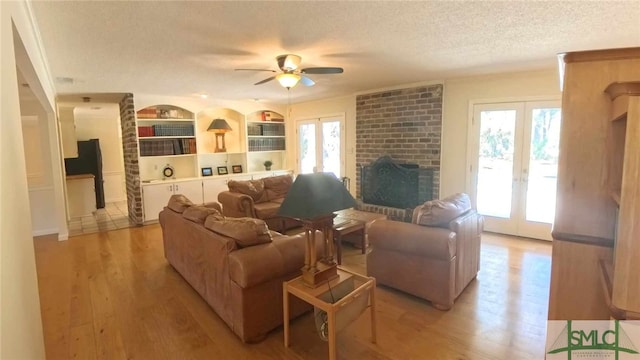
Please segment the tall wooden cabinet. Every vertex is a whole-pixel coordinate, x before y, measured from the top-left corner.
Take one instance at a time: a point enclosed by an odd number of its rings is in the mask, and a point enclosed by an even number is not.
[[[640,225],[635,225],[640,219],[640,113],[637,98],[625,93],[626,105],[621,105],[622,100],[615,100],[623,87],[610,84],[640,82],[640,48],[618,49],[578,52],[564,54],[563,98],[556,213],[554,225],[549,313],[549,319],[608,319],[612,317],[632,317],[635,312],[640,313],[640,283],[636,280],[640,270]]]

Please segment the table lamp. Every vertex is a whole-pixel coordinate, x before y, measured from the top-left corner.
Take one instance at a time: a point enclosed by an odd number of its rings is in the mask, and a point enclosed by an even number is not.
[[[226,132],[232,131],[232,129],[228,123],[223,119],[214,119],[209,126],[207,130],[215,133],[216,145],[215,152],[226,152],[225,140],[224,137]]]
[[[278,211],[279,216],[294,218],[300,221],[303,225],[306,236],[305,263],[302,269],[302,277],[304,284],[310,287],[316,287],[338,276],[337,271],[337,264],[334,258],[333,225],[334,212],[340,210],[356,206],[355,200],[333,173],[313,173],[311,174],[300,174],[295,179]],[[322,259],[317,258],[315,243],[316,239],[315,234],[316,229],[322,231],[323,253]]]

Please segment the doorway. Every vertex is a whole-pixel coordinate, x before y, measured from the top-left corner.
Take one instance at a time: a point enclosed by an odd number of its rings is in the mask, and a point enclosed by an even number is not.
[[[331,172],[335,174],[338,179],[342,178],[345,173],[344,163],[345,151],[344,122],[344,115],[332,116],[301,120],[297,121],[297,138],[298,150],[297,165],[299,174],[306,174],[316,172]]]
[[[551,101],[488,103],[473,105],[472,134],[472,144],[469,159],[471,175],[469,187],[471,196],[479,213],[485,215],[485,230],[493,232],[546,240],[551,240],[551,229],[555,214],[557,170],[561,116],[560,101]]]

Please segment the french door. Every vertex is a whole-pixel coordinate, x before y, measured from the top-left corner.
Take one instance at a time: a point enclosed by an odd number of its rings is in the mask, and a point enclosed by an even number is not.
[[[334,116],[303,120],[297,121],[297,134],[298,152],[297,160],[299,173],[304,174],[316,172],[332,172],[339,178],[343,177],[345,172],[344,165],[344,116]]]
[[[485,216],[485,230],[495,232],[540,239],[551,240],[551,229],[555,214],[557,171],[561,114],[559,101],[482,104],[475,104],[472,126],[472,152],[470,156],[471,183],[469,187],[478,212]]]

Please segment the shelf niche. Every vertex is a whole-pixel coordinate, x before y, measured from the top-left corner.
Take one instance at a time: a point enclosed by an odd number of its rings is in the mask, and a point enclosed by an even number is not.
[[[136,112],[139,154],[140,177],[142,181],[164,179],[163,170],[165,166],[171,166],[174,170],[174,179],[190,178],[198,175],[195,170],[197,166],[197,145],[195,129],[195,116],[193,112],[177,106],[165,104],[158,104],[141,109]]]

